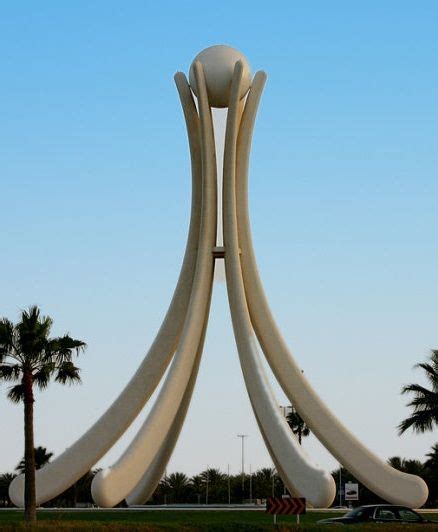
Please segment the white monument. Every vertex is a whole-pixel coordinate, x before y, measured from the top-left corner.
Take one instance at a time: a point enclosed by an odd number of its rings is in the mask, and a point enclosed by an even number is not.
[[[192,171],[192,209],[187,246],[179,279],[167,314],[151,348],[129,383],[105,413],[86,433],[55,460],[36,472],[37,504],[42,504],[60,494],[94,466],[117,441],[141,411],[170,365],[169,371],[155,404],[134,439],[115,464],[95,475],[92,486],[92,495],[98,506],[113,507],[126,498],[127,504],[143,504],[151,496],[163,475],[182,428],[197,377],[210,305],[215,261],[224,259],[229,300],[235,336],[246,386],[259,428],[277,470],[292,494],[306,497],[315,508],[331,505],[335,495],[335,483],[331,475],[313,463],[297,442],[278,406],[263,365],[262,352],[286,395],[315,435],[340,463],[368,488],[387,501],[418,508],[426,502],[428,491],[422,478],[397,471],[373,454],[345,428],[314,391],[287,348],[271,314],[257,269],[251,238],[248,210],[248,161],[256,112],[266,78],[265,72],[257,72],[252,80],[248,63],[241,53],[227,46],[213,46],[199,53],[190,69],[190,86],[184,74],[176,73],[175,79],[185,118],[190,148]],[[217,246],[217,186],[215,145],[211,107],[228,107],[223,168],[223,246]],[[10,497],[17,506],[24,506],[24,479],[21,474],[10,485]]]

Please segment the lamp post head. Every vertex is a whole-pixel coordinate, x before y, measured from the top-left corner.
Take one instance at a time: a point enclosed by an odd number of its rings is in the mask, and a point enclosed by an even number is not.
[[[193,61],[189,73],[189,79],[192,90],[197,96],[197,90],[194,72],[194,64],[198,61],[202,64],[204,72],[210,105],[217,108],[223,108],[228,107],[231,85],[235,64],[241,60],[243,68],[241,98],[243,98],[249,89],[251,84],[251,75],[249,63],[243,54],[239,51],[229,46],[223,45],[215,45],[205,49],[198,54]]]

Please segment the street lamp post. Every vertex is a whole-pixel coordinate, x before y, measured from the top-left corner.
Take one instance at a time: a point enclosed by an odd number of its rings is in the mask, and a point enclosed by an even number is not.
[[[339,505],[342,506],[342,466],[343,465],[339,464]]]
[[[242,476],[242,495],[243,497],[244,489],[244,440],[249,436],[245,434],[238,434],[237,437],[241,438],[241,456]]]
[[[231,494],[230,477],[230,467],[228,463],[228,503],[230,506],[231,502]]]
[[[249,470],[249,485],[250,499],[250,503],[251,505],[253,501],[252,492],[252,470],[251,465],[250,463]]]
[[[207,464],[206,477],[206,499],[205,503],[206,505],[208,504],[209,490],[209,467]]]

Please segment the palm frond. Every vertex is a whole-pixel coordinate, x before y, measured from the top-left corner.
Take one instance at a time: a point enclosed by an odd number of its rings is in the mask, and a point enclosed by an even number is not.
[[[51,362],[41,365],[39,368],[33,375],[33,380],[37,387],[41,390],[45,389],[48,385],[50,381],[51,376],[55,369],[55,364]]]
[[[423,433],[427,431],[431,431],[438,420],[437,416],[437,412],[435,412],[435,416],[430,415],[434,413],[427,410],[414,412],[409,418],[407,418],[398,425],[399,436],[400,435],[410,428],[417,433]]]
[[[14,326],[12,322],[6,318],[2,318],[0,321],[0,364],[4,360],[6,356],[10,356],[13,352],[14,348]]]
[[[45,464],[49,463],[51,458],[52,458],[53,454],[52,452],[48,452],[47,448],[40,446],[34,448],[35,469],[41,469]],[[24,456],[14,470],[18,471],[20,473],[25,473],[26,463]]]
[[[413,394],[413,397],[407,405],[413,410],[412,415],[401,422],[398,426],[399,435],[411,427],[414,432],[421,433],[432,430],[434,425],[438,425],[438,350],[432,350],[430,360],[416,364],[414,367],[422,369],[427,379],[432,385],[432,390],[421,385],[414,383],[403,386],[401,394]]]
[[[414,411],[421,410],[429,409],[430,410],[438,407],[437,397],[432,394],[428,394],[426,395],[418,395],[411,400],[407,405],[409,407],[413,407]]]
[[[404,459],[403,459],[398,456],[393,456],[388,459],[387,462],[390,466],[401,471],[403,469],[404,465]]]
[[[17,325],[20,350],[25,354],[28,359],[39,357],[46,345],[52,324],[51,318],[46,316],[41,316],[40,310],[36,305],[21,313],[21,320]]]
[[[424,463],[425,467],[430,468],[430,469],[437,468],[438,470],[438,443],[437,443],[432,446],[431,451],[425,455],[428,457],[428,460]]]
[[[2,379],[6,381],[14,381],[19,380],[21,372],[20,367],[18,364],[0,364],[0,380]]]
[[[435,366],[434,368],[432,364],[426,362],[422,362],[413,367],[423,369],[424,372],[427,379],[432,385],[432,386],[437,387],[438,385],[438,372],[436,367]]]
[[[310,435],[310,430],[309,428],[301,417],[296,408],[292,406],[290,411],[286,418],[288,424],[291,430],[298,438],[301,444],[301,439]]]
[[[74,350],[78,356],[80,350],[83,351],[86,347],[86,343],[76,339],[71,338],[68,334],[64,335],[64,336],[52,339],[47,343],[45,355],[47,357],[55,358],[57,363],[67,361],[71,361]]]
[[[57,368],[57,372],[56,374],[55,381],[64,384],[68,383],[70,384],[77,383],[81,383],[80,373],[80,369],[74,365],[71,361],[65,361],[60,364]]]
[[[417,384],[404,385],[401,391],[402,394],[410,393],[414,393],[420,395],[424,395],[424,396],[435,393],[422,386]]]
[[[17,403],[18,403],[24,400],[24,387],[22,384],[18,384],[12,387],[11,387],[7,395],[7,396],[12,402]]]

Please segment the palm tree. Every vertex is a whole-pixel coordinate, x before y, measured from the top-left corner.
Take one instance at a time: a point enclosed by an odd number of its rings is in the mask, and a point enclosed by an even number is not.
[[[265,499],[272,495],[273,496],[275,492],[276,474],[276,470],[273,468],[261,468],[255,472],[253,479],[253,490],[255,498]]]
[[[190,484],[189,478],[183,473],[179,472],[175,472],[165,477],[163,481],[166,488],[167,488],[171,495],[174,503],[182,503],[186,502],[186,498]]]
[[[290,412],[286,418],[289,425],[292,431],[297,437],[300,445],[302,444],[302,438],[309,436],[310,432],[309,428],[293,406],[292,405]]]
[[[8,381],[16,384],[11,387],[8,393],[8,398],[15,403],[24,402],[25,462],[25,519],[29,521],[36,521],[35,464],[33,418],[34,386],[42,390],[46,388],[52,378],[62,384],[80,382],[79,369],[72,362],[73,355],[86,347],[85,343],[79,340],[71,338],[68,334],[54,338],[49,337],[53,319],[47,316],[42,316],[40,310],[37,306],[33,306],[21,313],[20,321],[15,325],[6,318],[0,319],[0,380]]]
[[[53,452],[48,452],[45,447],[38,446],[34,449],[35,467],[36,471],[41,468],[49,462],[53,455]],[[15,469],[20,473],[25,473],[25,458],[24,456]]]
[[[224,472],[223,474],[219,469],[213,468],[208,468],[200,473],[200,476],[202,480],[206,483],[207,481],[211,484],[222,482],[226,480],[227,480],[227,476]]]
[[[425,467],[430,469],[434,469],[438,471],[438,443],[437,443],[432,446],[431,452],[425,455],[428,457],[428,458],[424,464]]]
[[[434,425],[438,425],[438,350],[432,350],[430,361],[420,363],[413,367],[423,369],[427,380],[430,384],[432,388],[426,388],[418,384],[410,384],[403,387],[401,393],[415,394],[413,399],[406,405],[413,408],[413,413],[407,418],[400,423],[398,427],[400,435],[410,428],[415,432],[422,433],[433,430]]]
[[[438,503],[438,443],[435,443],[432,447],[430,452],[426,455],[427,459],[424,463],[424,477],[429,487],[429,502],[430,506],[435,507]]]
[[[404,467],[404,459],[398,456],[392,456],[394,457],[390,457],[387,461],[390,466],[397,470],[402,471]]]
[[[404,459],[397,456],[395,456],[388,459],[387,461],[390,466],[400,471],[418,476],[422,476],[424,470],[424,466],[420,460],[414,459]]]
[[[214,503],[227,502],[228,482],[228,475],[215,468],[208,468],[200,473],[200,477],[205,486],[206,502]],[[206,497],[208,492],[208,498]]]
[[[15,475],[11,473],[5,473],[0,475],[0,504],[3,506],[10,506],[11,502],[9,498],[8,489],[9,485],[15,477]]]
[[[196,498],[197,503],[200,504],[202,496],[205,491],[205,485],[204,480],[199,474],[190,478],[190,483],[191,489]]]

